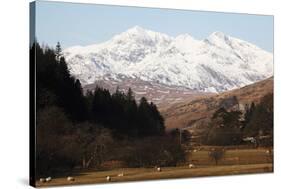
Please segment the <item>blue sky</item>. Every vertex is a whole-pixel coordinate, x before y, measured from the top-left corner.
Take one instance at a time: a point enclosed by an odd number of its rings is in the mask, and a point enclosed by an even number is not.
[[[111,6],[88,4],[68,3],[56,2],[36,1],[36,35],[37,39],[40,43],[44,43],[53,46],[60,40],[63,48],[75,45],[87,45],[106,41],[115,35],[124,31],[136,25],[155,31],[165,33],[172,36],[176,36],[180,34],[187,33],[197,39],[204,39],[213,32],[220,31],[228,35],[242,39],[252,43],[268,51],[273,52],[273,16],[238,14],[222,13],[198,11],[176,10],[168,9],[146,8]]]

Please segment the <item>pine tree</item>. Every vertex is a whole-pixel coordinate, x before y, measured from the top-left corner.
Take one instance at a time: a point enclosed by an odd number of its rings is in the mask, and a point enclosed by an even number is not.
[[[248,125],[251,119],[256,108],[255,104],[253,101],[250,106],[251,107],[246,106],[246,110],[244,116],[243,129],[245,129]]]
[[[135,100],[133,94],[132,90],[133,89],[129,88],[126,96],[128,101],[132,101]]]
[[[60,59],[62,56],[62,51],[61,47],[60,42],[57,42],[55,53],[56,55],[56,60],[59,61],[60,61]]]

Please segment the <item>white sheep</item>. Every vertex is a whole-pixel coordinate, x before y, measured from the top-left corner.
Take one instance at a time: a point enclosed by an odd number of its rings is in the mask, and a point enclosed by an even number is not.
[[[109,176],[107,176],[106,179],[109,183],[111,181],[111,177]]]
[[[116,176],[120,177],[123,177],[124,175],[123,171],[122,173],[121,173]]]
[[[189,164],[189,168],[194,168],[196,166],[193,164]]]
[[[157,167],[157,171],[159,172],[163,171],[161,169],[161,167]]]
[[[46,182],[51,182],[52,178],[50,177],[48,177],[44,180],[46,180]]]
[[[269,154],[270,154],[270,150],[266,150],[266,153]]]
[[[67,177],[67,181],[75,181],[75,178],[73,177],[69,177],[71,176]]]
[[[195,153],[198,151],[195,149],[192,151]]]
[[[47,181],[46,180],[45,178],[40,178],[39,181],[43,183]]]

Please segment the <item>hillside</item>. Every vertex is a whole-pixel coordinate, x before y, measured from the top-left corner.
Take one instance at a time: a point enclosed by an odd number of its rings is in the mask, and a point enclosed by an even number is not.
[[[210,118],[214,111],[221,107],[228,109],[238,108],[243,111],[246,104],[253,102],[257,103],[263,96],[269,93],[273,93],[273,77],[272,77],[265,80],[237,89],[218,94],[212,95],[205,97],[200,97],[194,100],[188,102],[180,103],[175,104],[171,106],[161,107],[160,110],[165,119],[166,128],[169,129],[176,128],[191,127],[197,129],[207,124]],[[236,101],[235,96],[237,99]]]
[[[83,86],[84,92],[89,91],[93,91],[97,86],[105,88],[109,90],[111,94],[115,92],[117,88],[121,91],[125,93],[131,88],[137,101],[139,101],[142,97],[146,97],[150,101],[157,105],[159,107],[170,105],[181,102],[185,102],[190,101],[196,98],[201,97],[212,94],[212,93],[203,92],[199,92],[188,89],[182,87],[174,86],[170,86],[152,82],[145,81],[137,79],[123,78],[122,82],[113,80],[99,80],[92,84]]]

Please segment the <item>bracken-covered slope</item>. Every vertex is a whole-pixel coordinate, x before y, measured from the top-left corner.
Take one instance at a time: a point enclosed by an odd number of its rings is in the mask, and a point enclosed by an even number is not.
[[[181,87],[171,85],[167,85],[151,82],[145,81],[138,79],[126,78],[122,78],[122,81],[110,80],[106,79],[102,80],[97,80],[95,83],[86,85],[83,87],[84,91],[93,91],[97,86],[102,87],[108,89],[110,93],[114,93],[118,87],[121,92],[127,93],[128,89],[131,88],[134,96],[138,103],[141,97],[146,97],[148,101],[151,101],[159,107],[165,106],[181,102],[186,102],[201,96],[202,97],[213,93],[202,92],[198,92],[194,91]]]
[[[204,40],[197,40],[187,34],[180,35],[176,37],[171,37],[165,34],[152,31],[136,26],[122,33],[103,43],[83,47],[81,46],[70,47],[63,52],[71,72],[75,76],[80,79],[83,85],[92,84],[99,80],[112,80],[122,82],[122,78],[127,78],[166,85],[183,87],[190,90],[204,92],[220,92],[242,87],[273,76],[273,55],[248,42],[226,35],[220,32],[214,32]]]
[[[212,115],[218,108],[223,107],[227,109],[238,108],[243,111],[247,103],[249,105],[253,102],[258,103],[262,97],[269,93],[273,93],[273,77],[272,77],[265,80],[237,89],[217,94],[210,95],[206,97],[201,98],[201,97],[191,101],[178,103],[170,106],[162,107],[161,110],[162,115],[165,117],[166,129],[178,128],[182,128],[187,127],[198,128],[206,126],[209,120]],[[239,102],[237,104],[236,98]]]

